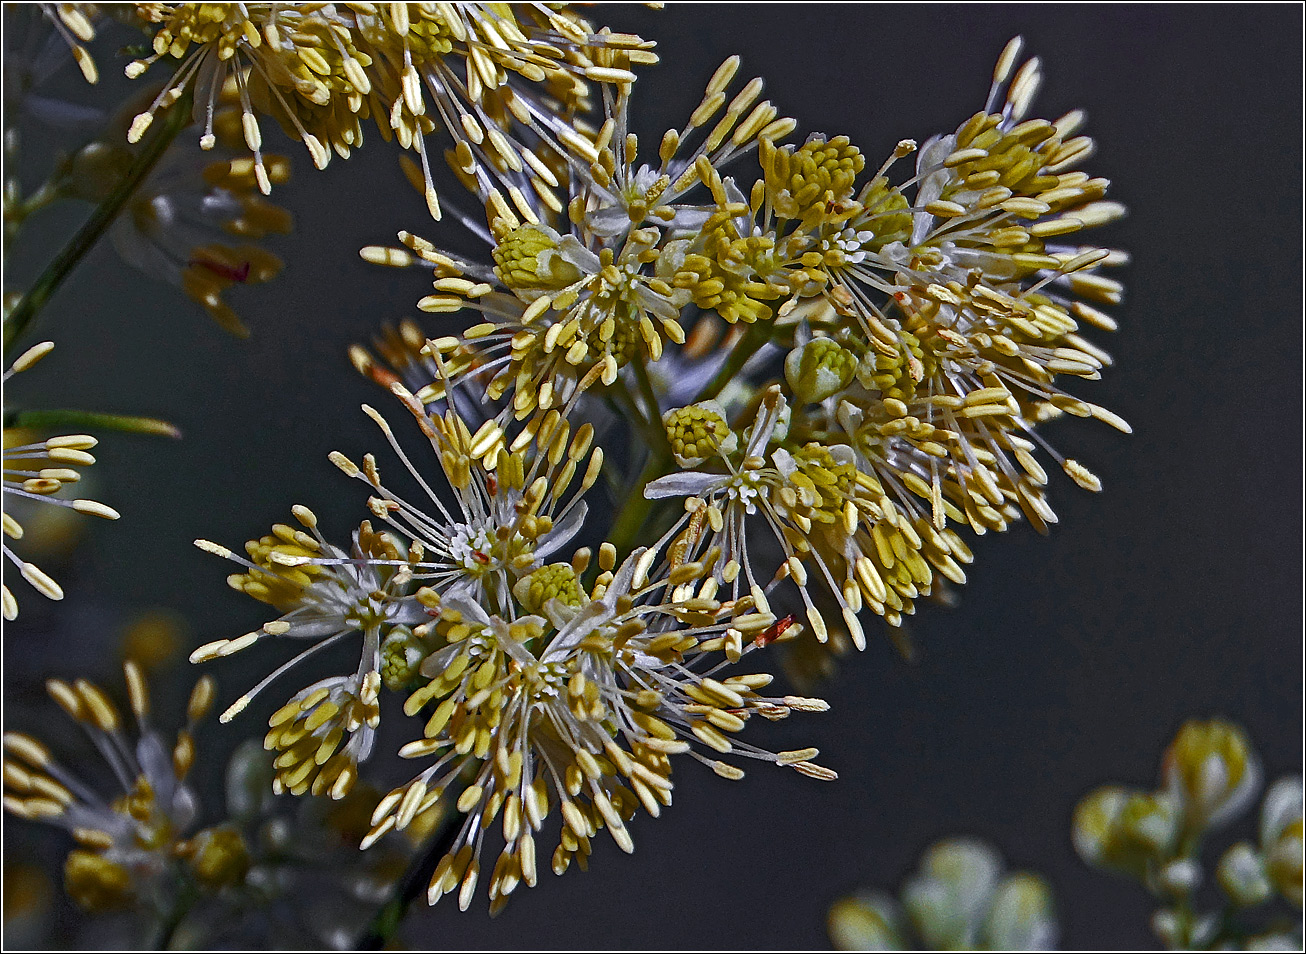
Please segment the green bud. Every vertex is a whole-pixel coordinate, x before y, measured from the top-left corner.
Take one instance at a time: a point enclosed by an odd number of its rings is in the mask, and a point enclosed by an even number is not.
[[[410,688],[414,680],[418,677],[420,668],[429,651],[424,642],[413,634],[412,630],[405,626],[394,626],[381,644],[381,673],[383,682],[387,689],[397,692]]]
[[[784,367],[786,378],[798,403],[817,403],[843,390],[852,380],[858,366],[858,360],[853,353],[827,338],[817,338],[798,348],[793,349],[786,358]]]
[[[919,874],[906,883],[902,892],[903,904],[926,948],[943,949],[967,949],[975,946],[982,921],[988,911],[1002,871],[1002,862],[994,850],[981,842],[968,839],[954,839],[936,844],[924,856]]]
[[[828,917],[828,931],[835,948],[839,950],[900,950],[906,947],[900,929],[900,916],[893,901],[877,893],[843,898],[832,904]]]
[[[1303,802],[1301,777],[1280,779],[1270,788],[1263,803],[1260,831],[1265,868],[1268,879],[1284,898],[1299,909],[1303,903]]]
[[[541,567],[517,582],[512,593],[529,613],[545,615],[550,599],[557,599],[566,607],[579,607],[585,600],[574,570],[570,564],[561,562]]]
[[[1079,855],[1087,864],[1120,872],[1141,879],[1145,877],[1151,863],[1168,854],[1178,834],[1179,812],[1174,800],[1165,793],[1147,793],[1109,786],[1098,789],[1083,799],[1075,809],[1073,823],[1073,841]]]
[[[556,233],[550,234],[537,226],[525,225],[511,231],[499,241],[492,253],[496,263],[495,270],[501,281],[514,291],[526,289],[545,290],[562,289],[580,279],[581,272],[558,253],[559,239]]]
[[[1191,858],[1180,858],[1167,863],[1156,873],[1155,885],[1167,895],[1179,897],[1193,894],[1202,882],[1202,870],[1199,862]]]
[[[729,453],[737,442],[725,419],[724,410],[714,400],[671,410],[663,415],[664,428],[676,460],[683,467],[695,466],[720,451]]]
[[[1049,950],[1055,946],[1058,932],[1051,889],[1041,878],[1025,873],[1018,873],[1004,879],[998,889],[984,927],[985,946],[992,950]]]
[[[865,160],[859,149],[851,145],[847,136],[839,136],[828,140],[814,135],[803,145],[794,150],[789,147],[782,150],[776,165],[767,177],[770,197],[777,213],[787,218],[800,218],[812,211],[825,211],[827,201],[843,201],[850,198],[856,177],[864,168]]]

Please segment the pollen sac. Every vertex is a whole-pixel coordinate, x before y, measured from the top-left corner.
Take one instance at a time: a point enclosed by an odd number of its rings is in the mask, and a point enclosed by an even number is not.
[[[719,451],[729,452],[737,442],[725,419],[723,408],[713,400],[675,409],[663,415],[663,424],[676,461],[683,467],[698,465]]]
[[[559,254],[559,242],[556,233],[552,235],[537,226],[525,225],[508,232],[494,248],[495,272],[503,283],[515,291],[526,289],[541,290],[560,290],[580,279],[581,272]]]
[[[785,375],[796,399],[805,404],[818,403],[844,389],[852,380],[858,368],[858,358],[852,353],[829,338],[817,338],[790,352],[785,361]]]
[[[96,852],[77,849],[70,852],[65,862],[64,873],[65,888],[69,896],[83,909],[95,913],[111,911],[129,906],[133,899],[132,880],[126,868]]]

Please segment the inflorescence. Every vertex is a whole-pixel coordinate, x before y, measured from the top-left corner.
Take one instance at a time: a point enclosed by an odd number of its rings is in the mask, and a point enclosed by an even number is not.
[[[212,661],[275,640],[303,647],[225,710],[229,722],[304,659],[347,645],[358,663],[292,693],[267,721],[275,791],[346,798],[375,747],[389,692],[421,736],[399,750],[419,772],[376,804],[363,847],[450,802],[458,811],[427,892],[471,904],[489,840],[503,843],[487,879],[492,911],[520,884],[535,885],[542,849],[555,873],[585,862],[599,829],[631,851],[630,818],[671,805],[673,756],[737,780],[746,758],[833,780],[813,748],[773,752],[743,738],[749,723],[827,708],[821,700],[769,691],[755,652],[802,636],[866,646],[865,623],[877,615],[896,634],[921,599],[965,582],[971,538],[1025,520],[1044,533],[1057,518],[1047,498],[1049,459],[1083,489],[1099,491],[1098,477],[1045,442],[1038,425],[1066,413],[1130,431],[1121,417],[1068,391],[1068,380],[1095,381],[1112,359],[1082,333],[1116,327],[1099,306],[1119,303],[1122,286],[1102,273],[1127,257],[1080,237],[1125,213],[1082,165],[1094,151],[1078,110],[1051,121],[1031,114],[1042,73],[1016,38],[1002,51],[984,104],[949,133],[902,141],[876,169],[847,135],[788,140],[799,125],[762,97],[762,79],[738,83],[739,57],[721,63],[685,123],[643,143],[631,117],[638,70],[658,61],[649,41],[595,27],[563,4],[133,4],[151,45],[126,71],[168,77],[162,91],[132,119],[125,138],[136,144],[174,103],[191,104],[203,151],[222,144],[230,156],[204,169],[206,223],[254,240],[289,227],[288,216],[256,195],[287,176],[288,161],[263,152],[265,118],[305,145],[318,168],[361,145],[365,120],[418,157],[404,166],[432,216],[441,217],[430,144],[443,137],[452,175],[481,211],[454,216],[489,248],[476,258],[403,231],[399,246],[362,249],[370,263],[430,270],[434,284],[417,308],[447,318],[430,334],[410,320],[351,350],[353,365],[392,394],[427,445],[414,454],[381,412],[364,405],[417,494],[381,477],[377,457],[331,454],[332,464],[368,487],[367,512],[347,542],[331,543],[306,506],[238,552],[202,539],[196,545],[239,565],[228,583],[275,611],[257,631],[200,646],[191,661]],[[231,284],[271,277],[280,262],[259,247],[182,244],[167,273],[231,330],[243,328],[219,295]],[[6,490],[43,498],[74,479],[93,439],[65,437],[6,451]],[[77,801],[32,739],[6,740],[25,763],[12,811],[55,817]],[[180,242],[166,235],[179,202],[163,177],[118,236],[129,257]],[[93,691],[59,686],[55,698],[99,733],[117,730]],[[50,14],[83,64],[90,20],[57,4]],[[113,831],[92,843],[101,867],[118,862]],[[35,587],[57,598],[58,586],[5,550]],[[62,466],[28,473],[10,467],[25,456]],[[73,508],[113,517],[107,506],[78,500]]]

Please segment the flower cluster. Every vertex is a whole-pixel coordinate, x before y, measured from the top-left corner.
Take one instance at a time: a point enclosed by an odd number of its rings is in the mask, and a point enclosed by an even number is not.
[[[738,780],[745,758],[832,781],[814,746],[775,752],[752,740],[748,725],[827,708],[822,700],[774,690],[755,653],[810,632],[820,644],[866,646],[865,620],[877,616],[896,634],[921,599],[965,582],[973,537],[1026,520],[1043,532],[1054,522],[1043,455],[1086,490],[1101,489],[1092,472],[1048,446],[1038,425],[1063,413],[1130,429],[1119,417],[1064,390],[1068,377],[1095,381],[1111,359],[1080,331],[1115,327],[1098,306],[1119,302],[1121,286],[1099,273],[1126,257],[1073,236],[1124,214],[1080,165],[1093,151],[1077,111],[1052,121],[1030,116],[1040,71],[1015,39],[1001,53],[984,106],[948,133],[900,143],[874,172],[849,137],[796,132],[732,55],[713,72],[689,117],[651,142],[635,129],[637,70],[658,61],[649,41],[594,26],[564,4],[135,4],[117,10],[150,38],[125,73],[167,78],[121,114],[121,125],[71,157],[68,193],[92,201],[125,259],[178,285],[228,330],[245,331],[223,293],[276,275],[281,262],[255,243],[290,227],[289,214],[261,198],[289,175],[289,160],[263,152],[267,118],[304,145],[318,168],[360,146],[366,121],[402,147],[405,173],[435,219],[443,207],[487,247],[480,257],[402,231],[398,246],[363,248],[367,262],[428,270],[432,289],[416,306],[449,325],[430,330],[408,320],[350,351],[355,368],[386,390],[427,445],[413,454],[382,412],[364,405],[402,469],[383,480],[377,456],[332,452],[330,462],[368,491],[349,541],[331,541],[307,506],[236,551],[201,538],[198,547],[237,565],[228,584],[272,609],[256,631],[203,644],[189,658],[201,664],[284,640],[301,648],[228,706],[220,720],[231,722],[303,661],[348,657],[340,671],[288,692],[267,718],[265,787],[278,796],[318,796],[350,813],[356,844],[429,840],[427,899],[472,904],[485,862],[491,912],[538,879],[542,850],[555,874],[586,863],[600,829],[631,851],[630,819],[671,805],[676,755]],[[189,834],[197,818],[184,779],[193,757],[187,729],[167,770],[136,668],[127,677],[142,736],[134,754],[106,697],[88,683],[52,683],[54,698],[90,729],[128,793],[112,803],[91,799],[34,739],[7,735],[6,805],[22,816],[62,819],[82,842],[69,890],[93,908],[150,893],[166,909],[168,874],[184,864],[246,892],[257,861],[237,862],[240,827]],[[962,842],[935,850],[903,903],[928,944],[1046,945],[1054,933],[1046,890],[1032,878],[1005,879],[993,854]],[[1176,747],[1170,781],[1208,824],[1233,808],[1256,774],[1221,741]],[[6,452],[6,490],[40,499],[74,481],[93,439],[68,436]],[[418,764],[409,782],[374,798],[362,772],[401,714],[410,730],[397,754]],[[86,71],[91,16],[68,4],[46,8]],[[437,192],[430,148],[440,130],[446,161],[474,214]],[[197,162],[191,142],[167,145],[189,117],[218,161]],[[1192,746],[1220,749],[1224,773],[1189,766]],[[884,940],[903,937],[884,912],[858,909]],[[57,585],[5,549],[30,582],[57,599]],[[115,517],[104,505],[77,499],[72,508]]]
[[[624,849],[632,848],[625,822],[639,806],[655,816],[671,801],[671,755],[687,754],[729,779],[744,772],[722,756],[762,759],[823,780],[835,773],[812,762],[816,748],[773,753],[732,738],[754,714],[769,719],[826,708],[819,699],[759,694],[772,678],[764,672],[730,676],[719,671],[777,637],[776,618],[748,597],[721,601],[713,562],[672,561],[666,552],[669,536],[617,564],[613,545],[600,546],[591,583],[593,552],[581,547],[568,562],[549,562],[575,535],[589,511],[582,497],[594,485],[604,462],[588,423],[574,431],[556,409],[508,432],[500,421],[486,420],[474,431],[448,403],[433,411],[397,382],[390,384],[430,444],[455,505],[446,504],[376,410],[364,406],[427,499],[420,507],[388,489],[371,454],[359,464],[333,452],[335,465],[373,490],[368,509],[392,529],[379,533],[365,520],[349,553],[326,542],[308,508],[294,508],[302,529],[277,524],[270,535],[246,544],[247,559],[206,540],[196,544],[243,566],[230,585],[283,612],[256,632],[207,644],[191,655],[198,662],[230,655],[268,638],[313,640],[313,645],[272,673],[223,713],[226,721],[299,660],[351,635],[361,638],[362,658],[355,673],[323,680],[298,692],[270,717],[265,747],[276,750],[276,791],[346,796],[374,745],[382,688],[405,695],[404,715],[424,720],[423,738],[402,747],[401,756],[434,759],[417,777],[379,802],[364,847],[436,806],[448,790],[467,820],[431,883],[430,900],[457,889],[464,909],[475,891],[484,829],[502,815],[505,846],[490,883],[492,907],[500,907],[518,883],[536,883],[535,837],[556,805],[565,825],[551,865],[558,874],[588,855],[590,838],[605,826]]]
[[[333,151],[344,159],[363,142],[362,122],[371,118],[381,135],[419,153],[421,184],[432,216],[441,216],[425,139],[440,125],[452,136],[459,168],[526,174],[543,194],[557,184],[550,167],[559,149],[584,142],[575,131],[554,139],[544,122],[548,117],[570,117],[588,104],[589,82],[610,83],[634,79],[630,65],[657,62],[649,44],[635,36],[599,31],[572,11],[539,4],[354,4],[308,3],[174,4],[140,3],[135,12],[152,36],[152,53],[127,67],[128,77],[139,77],[162,58],[177,64],[168,85],[133,122],[128,138],[139,141],[159,112],[190,93],[196,117],[203,122],[202,148],[214,146],[214,103],[229,78],[237,85],[244,139],[253,157],[256,180],[265,194],[273,184],[263,161],[259,115],[271,116],[290,136],[303,142],[318,169],[326,166]]]
[[[638,136],[629,130],[629,83],[605,93],[603,119],[590,156],[569,156],[566,212],[470,181],[485,207],[494,264],[488,268],[402,232],[403,249],[367,248],[363,257],[387,265],[426,264],[438,277],[419,307],[435,314],[474,308],[484,319],[461,334],[435,340],[452,384],[505,403],[517,419],[575,402],[580,414],[599,419],[598,399],[617,405],[649,435],[651,479],[639,490],[650,499],[685,497],[679,544],[688,560],[719,547],[719,572],[738,592],[762,593],[786,577],[797,583],[816,638],[827,640],[829,605],[856,646],[866,644],[859,613],[867,607],[895,627],[944,581],[961,584],[972,555],[963,533],[999,532],[1023,516],[1042,532],[1057,519],[1044,495],[1049,476],[1035,454],[1043,448],[1079,486],[1097,491],[1100,481],[1081,464],[1058,454],[1037,434],[1036,425],[1061,413],[1097,418],[1127,432],[1123,419],[1060,389],[1060,376],[1096,379],[1110,358],[1079,334],[1080,326],[1115,327],[1093,303],[1119,301],[1121,286],[1097,272],[1125,258],[1107,249],[1064,244],[1064,236],[1117,219],[1124,209],[1103,198],[1108,183],[1077,170],[1093,143],[1077,133],[1081,113],[1051,121],[1025,118],[1040,81],[1036,59],[1019,66],[1019,39],[1002,53],[986,106],[951,133],[917,145],[905,139],[874,176],[847,137],[812,136],[801,146],[776,145],[795,125],[759,99],[758,79],[728,98],[738,59],[722,64],[685,127],[662,136],[658,165],[637,165]],[[725,361],[695,359],[684,330],[713,322],[732,327]],[[750,150],[762,174],[746,189],[721,169]],[[664,362],[698,385],[691,391],[658,380]],[[915,174],[895,184],[889,170],[915,151]],[[753,523],[766,524],[775,545],[751,546]],[[391,379],[363,352],[355,363],[383,382]],[[759,367],[752,360],[770,352],[785,358]]]
[[[475,360],[450,362],[455,380],[469,373],[493,373],[484,390],[495,401],[512,391],[512,408],[519,419],[562,405],[575,395],[597,385],[616,387],[623,369],[637,370],[660,361],[666,349],[686,343],[682,312],[692,301],[689,293],[673,284],[690,240],[712,212],[709,204],[684,201],[704,180],[719,184],[715,169],[794,129],[794,120],[778,118],[774,105],[760,100],[761,80],[751,80],[727,102],[726,94],[740,64],[733,56],[716,71],[700,104],[682,130],[668,130],[660,140],[657,165],[639,164],[639,136],[630,130],[631,84],[619,84],[615,94],[604,95],[604,120],[595,140],[567,157],[565,208],[527,197],[523,188],[513,185],[506,192],[471,181],[485,207],[494,264],[489,267],[438,251],[431,243],[406,233],[401,236],[411,254],[402,249],[366,249],[364,257],[387,264],[409,264],[414,257],[436,268],[435,292],[418,303],[422,310],[437,314],[475,308],[485,317],[449,347],[473,346]]]
[[[1267,790],[1260,813],[1258,845],[1243,840],[1226,849],[1213,872],[1224,901],[1223,912],[1200,913],[1195,904],[1203,877],[1202,840],[1247,812],[1263,779],[1259,762],[1244,731],[1234,724],[1218,719],[1185,722],[1163,756],[1160,788],[1150,791],[1115,785],[1102,786],[1085,797],[1075,809],[1073,833],[1075,848],[1086,863],[1140,881],[1161,905],[1152,918],[1153,929],[1166,944],[1174,948],[1225,949],[1231,947],[1292,949],[1301,946],[1301,910],[1303,898],[1303,805],[1301,777],[1282,777]],[[1287,920],[1275,907],[1291,909]]]
[[[195,760],[194,727],[212,705],[215,693],[213,679],[204,676],[193,689],[187,708],[188,723],[170,747],[149,722],[150,698],[141,670],[129,661],[125,668],[130,707],[138,728],[134,741],[125,730],[121,714],[102,689],[83,678],[71,684],[53,679],[46,685],[52,699],[83,728],[116,777],[120,793],[108,799],[54,759],[47,747],[29,735],[12,731],[4,734],[4,808],[19,817],[61,826],[71,832],[78,845],[66,858],[64,873],[67,893],[86,910],[103,911],[132,906],[149,906],[161,914],[171,909],[179,883],[178,869],[184,866],[197,881],[215,889],[243,877],[248,855],[239,835],[220,827],[193,832],[200,812],[195,793],[185,780]]]
[[[311,936],[332,947],[347,947],[416,848],[417,841],[395,836],[363,856],[357,849],[381,793],[362,784],[342,800],[304,799],[292,804],[273,795],[269,783],[277,769],[258,743],[241,746],[227,763],[225,813],[220,823],[198,827],[204,812],[189,774],[200,759],[193,730],[211,707],[217,691],[211,677],[200,678],[189,696],[186,725],[171,743],[150,721],[151,700],[141,668],[132,661],[124,666],[129,706],[137,729],[130,731],[108,693],[87,679],[49,681],[48,690],[55,702],[78,723],[111,771],[115,783],[109,791],[94,783],[93,766],[65,767],[48,746],[27,733],[9,731],[4,734],[4,809],[15,816],[68,829],[76,844],[63,862],[66,893],[82,908],[92,913],[125,912],[127,923],[143,922],[167,946],[222,946],[272,936],[289,945]],[[436,810],[413,822],[413,832],[425,834],[440,816]]]
[[[761,645],[775,618],[744,601],[717,601],[718,584],[706,564],[683,564],[664,574],[649,574],[659,550],[642,548],[614,569],[615,550],[605,545],[599,559],[600,574],[588,594],[577,583],[584,559],[540,567],[513,587],[516,604],[508,617],[492,614],[467,597],[423,593],[423,601],[437,612],[432,648],[419,665],[420,678],[403,707],[412,716],[433,705],[422,739],[400,750],[406,758],[431,758],[430,766],[378,804],[369,840],[407,823],[452,788],[466,821],[430,880],[428,900],[457,891],[460,908],[467,909],[478,881],[484,832],[500,818],[505,846],[490,876],[491,912],[500,908],[517,885],[537,883],[536,838],[555,806],[563,819],[560,840],[551,857],[554,873],[564,873],[574,858],[583,866],[595,833],[604,828],[624,851],[634,850],[625,822],[641,807],[655,818],[671,800],[671,755],[687,754],[729,780],[743,777],[743,769],[719,756],[750,758],[787,766],[817,779],[834,779],[834,773],[812,762],[816,748],[773,753],[733,738],[753,715],[779,720],[794,710],[824,710],[821,700],[759,694],[772,680],[766,673],[714,677],[722,667]]]
[[[408,321],[350,352],[354,366],[397,398],[431,446],[436,470],[409,456],[382,414],[364,405],[421,495],[413,499],[382,479],[375,456],[330,455],[338,469],[369,487],[369,515],[349,553],[321,539],[311,513],[247,546],[249,560],[202,540],[199,545],[243,564],[232,584],[285,614],[253,634],[200,647],[195,661],[227,655],[269,637],[314,639],[308,653],[358,633],[363,649],[358,671],[308,686],[272,715],[266,746],[277,751],[277,790],[345,795],[372,746],[384,689],[404,695],[403,714],[424,727],[399,754],[428,764],[376,806],[367,844],[449,799],[464,818],[434,870],[427,899],[455,892],[466,909],[479,881],[487,830],[501,826],[503,847],[488,877],[492,911],[538,876],[537,842],[555,808],[562,821],[552,869],[583,863],[600,828],[630,851],[629,817],[670,804],[672,755],[685,754],[734,779],[742,755],[831,779],[811,749],[773,753],[735,738],[751,718],[824,707],[818,700],[762,693],[772,676],[719,672],[756,650],[811,630],[825,643],[833,604],[840,633],[861,648],[865,608],[895,625],[944,579],[961,584],[972,555],[964,535],[1004,529],[1023,514],[1042,530],[1055,518],[1045,500],[1035,425],[1061,412],[1125,423],[1059,390],[1059,375],[1096,378],[1107,357],[1077,334],[1079,321],[1106,327],[1110,320],[1081,298],[1118,299],[1119,287],[1095,272],[1124,257],[1055,240],[1122,214],[1076,163],[1091,151],[1075,113],[1054,122],[1025,118],[1039,79],[1036,60],[1018,68],[1019,40],[1002,53],[985,109],[920,149],[905,140],[874,176],[846,136],[780,145],[796,126],[763,99],[760,79],[732,91],[740,60],[732,56],[711,76],[699,107],[644,160],[630,119],[634,77],[606,73],[595,127],[583,136],[568,110],[535,113],[500,132],[557,144],[546,190],[536,164],[512,165],[457,146],[453,164],[485,215],[464,224],[490,242],[488,261],[475,261],[405,231],[400,247],[363,249],[371,263],[432,269],[434,291],[417,304],[428,314],[478,313],[471,328],[433,338]],[[623,502],[600,548],[563,553],[581,535],[598,536],[587,500],[606,474]],[[808,625],[772,609],[796,584]],[[893,184],[890,167],[917,151],[916,174]],[[751,154],[761,172],[747,188],[733,177]],[[1079,463],[1062,465],[1081,486],[1098,486]],[[680,512],[654,512],[666,499],[684,500]],[[630,435],[637,449],[608,457]]]
[[[895,626],[941,578],[960,584],[972,554],[957,530],[1002,530],[1023,514],[1040,531],[1056,519],[1043,494],[1048,475],[1032,453],[1042,446],[1080,486],[1096,491],[1100,483],[1084,466],[1056,454],[1035,432],[1036,424],[1060,413],[1097,417],[1127,432],[1128,426],[1109,411],[1069,396],[1054,383],[1059,374],[1096,379],[1109,357],[1078,335],[1079,322],[1110,328],[1113,323],[1084,299],[1118,302],[1120,288],[1095,270],[1124,259],[1118,252],[1057,244],[1055,238],[1116,219],[1124,209],[1102,199],[1107,184],[1074,169],[1093,144],[1073,135],[1082,118],[1077,112],[1054,122],[1024,118],[1039,81],[1037,60],[1015,70],[1020,43],[1013,40],[1001,57],[986,107],[949,135],[931,138],[922,149],[905,140],[877,173],[858,186],[865,159],[846,137],[811,137],[800,147],[760,144],[761,177],[747,198],[727,180],[719,188],[728,193],[695,241],[673,283],[728,321],[753,324],[745,341],[789,341],[782,383],[764,392],[753,422],[728,430],[729,421],[710,403],[671,410],[665,419],[673,445],[689,414],[710,418],[709,469],[668,475],[647,485],[648,496],[687,496],[688,543],[721,546],[728,559],[743,556],[743,517],[762,511],[784,553],[779,572],[797,581],[818,638],[827,628],[806,585],[809,575],[825,584],[856,644],[865,643],[856,615],[866,605]],[[887,174],[896,160],[917,151],[916,175],[895,186]],[[706,512],[711,533],[696,525]]]

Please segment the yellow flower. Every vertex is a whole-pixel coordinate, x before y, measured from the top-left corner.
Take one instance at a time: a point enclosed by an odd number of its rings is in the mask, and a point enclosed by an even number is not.
[[[421,668],[426,681],[405,702],[405,713],[416,715],[432,705],[422,739],[403,747],[401,756],[434,760],[408,784],[390,793],[377,807],[366,845],[392,830],[401,830],[452,787],[466,821],[429,882],[428,901],[456,891],[461,909],[469,907],[480,875],[482,832],[500,822],[505,846],[490,876],[491,911],[499,910],[518,884],[535,885],[538,876],[536,838],[556,806],[563,826],[551,862],[561,875],[575,858],[583,865],[595,833],[605,827],[624,851],[634,850],[626,822],[640,806],[655,816],[670,802],[671,755],[688,754],[726,778],[741,778],[744,772],[721,756],[752,758],[781,765],[819,779],[834,779],[834,773],[812,763],[816,749],[771,753],[735,739],[750,717],[783,718],[792,710],[824,710],[821,700],[759,695],[772,678],[764,673],[716,678],[719,654],[732,661],[763,645],[774,616],[753,610],[747,599],[727,606],[714,598],[718,585],[706,563],[686,565],[649,575],[664,546],[638,551],[617,569],[614,549],[605,544],[600,555],[601,574],[584,599],[569,586],[554,586],[540,617],[515,610],[510,618],[492,614],[462,595],[431,602],[439,614],[434,628],[445,645],[428,656]],[[583,572],[589,557],[578,554],[570,569]],[[529,585],[520,590],[531,601],[541,594]]]
[[[24,528],[10,511],[19,499],[37,501],[116,521],[120,515],[115,509],[94,500],[56,496],[66,487],[77,483],[82,477],[77,468],[93,465],[95,458],[88,452],[98,444],[94,437],[87,435],[64,435],[32,442],[28,433],[16,428],[6,428],[4,438],[4,493],[3,534],[7,539],[18,540],[24,536]],[[49,599],[62,600],[63,589],[37,566],[20,558],[5,541],[2,554],[17,567],[24,580]],[[3,376],[5,383],[14,375],[31,367],[55,347],[48,341],[31,347],[16,359]],[[1,590],[4,619],[14,620],[18,612],[17,601],[6,583]]]
[[[20,818],[65,827],[78,843],[65,862],[65,886],[72,899],[91,912],[138,906],[155,909],[155,915],[171,910],[178,887],[175,863],[195,850],[184,839],[199,817],[200,804],[186,779],[196,757],[193,728],[210,708],[216,691],[208,676],[196,682],[187,707],[187,722],[170,747],[149,722],[150,700],[144,677],[133,661],[124,665],[131,711],[138,730],[127,732],[121,714],[101,688],[81,678],[71,684],[53,679],[46,684],[51,696],[86,731],[111,764],[122,788],[119,794],[105,798],[57,761],[44,744],[24,733],[5,732],[4,809]],[[209,839],[205,831],[195,836],[202,842]],[[229,850],[238,850],[227,835]],[[226,882],[242,872],[229,872]]]
[[[485,320],[467,329],[455,347],[469,346],[480,355],[474,370],[494,372],[486,391],[495,401],[510,394],[515,415],[522,420],[539,410],[563,407],[576,395],[596,385],[614,386],[628,363],[657,363],[668,346],[684,344],[681,310],[705,288],[684,286],[689,236],[705,228],[716,207],[733,203],[732,193],[717,169],[760,143],[787,134],[795,125],[761,97],[761,80],[752,80],[727,103],[726,93],[740,64],[732,57],[716,72],[684,130],[669,130],[660,142],[657,165],[638,165],[638,137],[631,133],[617,140],[615,130],[628,128],[631,91],[628,82],[605,100],[604,122],[595,141],[571,142],[565,182],[573,198],[566,208],[567,230],[563,230],[561,206],[536,189],[534,195],[481,180],[467,182],[483,201],[494,242],[492,270],[440,252],[427,242],[405,233],[400,236],[416,257],[436,266],[435,293],[419,301],[419,308],[432,313],[453,313],[469,307],[481,312]],[[407,251],[372,248],[363,251],[370,261],[395,265],[411,264],[415,257]],[[711,205],[685,202],[686,194],[702,184],[711,195]],[[565,123],[552,131],[565,140]],[[451,369],[457,379],[471,372]]]
[[[285,662],[232,704],[220,717],[225,723],[244,710],[261,691],[299,662],[355,633],[361,634],[360,660],[353,675],[328,678],[299,692],[270,718],[266,746],[278,750],[276,789],[344,798],[357,778],[357,764],[370,756],[380,715],[376,700],[381,684],[382,642],[389,629],[427,620],[424,610],[409,594],[414,552],[404,552],[390,536],[373,530],[368,520],[361,523],[349,553],[329,544],[317,529],[317,517],[304,506],[292,508],[302,530],[278,523],[271,534],[247,543],[248,560],[210,541],[196,540],[198,547],[242,565],[246,571],[227,578],[232,587],[274,607],[283,615],[236,639],[220,639],[201,646],[190,655],[191,662],[203,662],[235,654],[267,638],[312,641],[312,645]]]

